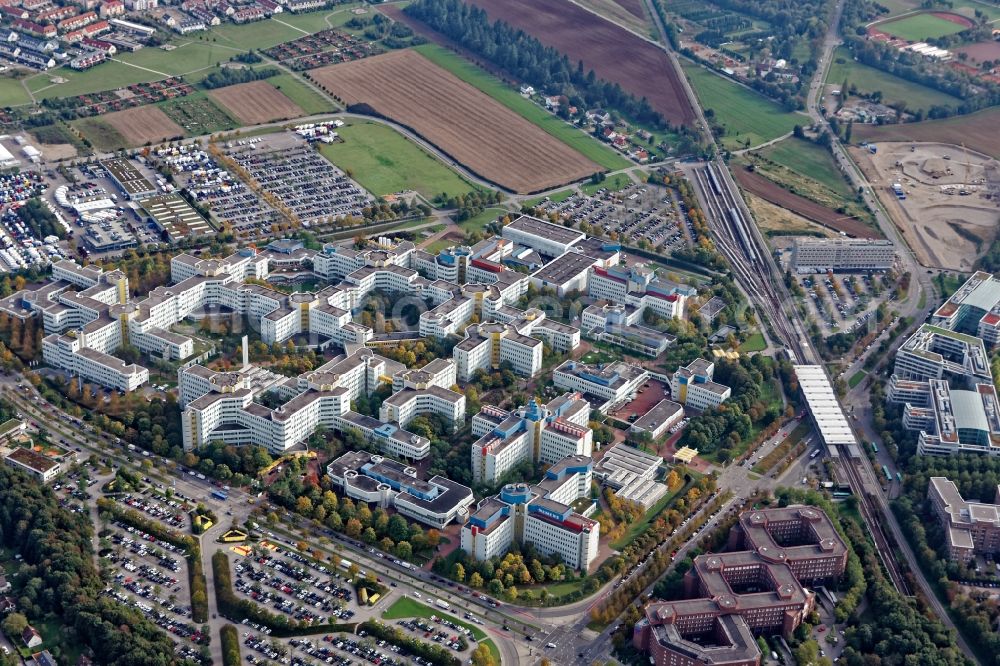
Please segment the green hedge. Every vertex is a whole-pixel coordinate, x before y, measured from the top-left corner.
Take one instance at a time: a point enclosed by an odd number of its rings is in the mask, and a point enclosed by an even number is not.
[[[227,624],[220,630],[223,661],[223,666],[241,666],[241,658],[238,632],[235,626],[231,624]]]

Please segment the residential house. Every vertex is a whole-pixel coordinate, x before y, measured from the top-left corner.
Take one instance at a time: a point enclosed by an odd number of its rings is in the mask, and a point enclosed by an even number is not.
[[[22,632],[22,641],[27,648],[34,648],[42,645],[43,640],[39,632],[30,625],[28,625]]]

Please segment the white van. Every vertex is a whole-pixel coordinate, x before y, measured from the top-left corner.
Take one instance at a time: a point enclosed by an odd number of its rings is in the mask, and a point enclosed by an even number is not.
[[[550,649],[554,649],[558,646],[550,641],[548,644],[547,642],[546,648]]]

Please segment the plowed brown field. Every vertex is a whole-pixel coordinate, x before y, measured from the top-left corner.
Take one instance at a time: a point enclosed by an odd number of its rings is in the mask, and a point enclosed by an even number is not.
[[[741,187],[763,199],[818,223],[856,238],[876,238],[880,237],[873,229],[863,223],[852,218],[843,216],[835,211],[788,191],[764,177],[742,168],[735,168],[732,173]]]
[[[855,126],[855,140],[880,141],[906,141],[939,143],[963,145],[996,158],[1000,158],[1000,112],[999,108],[992,108],[972,114],[944,119],[902,124],[893,124],[880,126],[864,124]]]
[[[586,69],[593,69],[598,77],[620,85],[626,91],[639,98],[645,96],[653,107],[673,124],[690,124],[695,118],[677,74],[664,50],[627,30],[590,12],[569,0],[467,0],[486,11],[491,20],[502,20],[530,34],[547,46],[551,46],[567,56],[572,63],[582,61]]]
[[[126,141],[129,146],[141,146],[147,143],[155,143],[170,139],[183,137],[185,133],[183,129],[169,118],[165,113],[155,106],[142,106],[103,115],[102,120],[116,130]]]
[[[244,124],[251,125],[300,117],[305,115],[300,107],[269,83],[263,80],[229,86],[210,91],[209,95],[220,103]]]
[[[348,63],[334,65],[310,71],[309,75],[317,84],[349,105],[366,104],[376,112],[409,128],[484,179],[518,193],[529,193],[552,188],[601,171],[601,167],[486,95],[413,51],[401,50]]]

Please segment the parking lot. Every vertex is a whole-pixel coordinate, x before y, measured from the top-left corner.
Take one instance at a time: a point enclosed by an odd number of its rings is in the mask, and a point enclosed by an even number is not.
[[[191,620],[190,596],[187,584],[187,564],[182,554],[175,546],[155,540],[152,536],[125,524],[116,522],[101,534],[102,544],[110,544],[109,548],[101,551],[101,559],[110,569],[110,580],[104,594],[122,603],[137,608],[167,633],[176,642],[178,654],[208,663],[202,659],[202,647],[207,645],[209,639]]]
[[[316,564],[297,554],[278,549],[272,550],[265,549],[264,553],[252,553],[235,561],[233,565],[235,575],[234,587],[237,594],[301,622],[320,625],[325,622],[350,621],[358,611],[350,606],[354,596],[350,585],[336,571],[329,575],[325,566]]]
[[[838,331],[851,331],[866,324],[874,315],[880,300],[873,295],[877,293],[884,293],[884,289],[873,285],[873,281],[882,281],[885,276],[880,274],[866,275],[846,275],[817,274],[795,276],[806,295],[805,306],[808,313],[828,334]]]
[[[653,250],[666,251],[683,247],[687,237],[682,228],[683,218],[673,200],[671,193],[665,188],[642,184],[632,184],[620,190],[601,189],[593,196],[575,194],[560,202],[544,201],[537,205],[547,213],[556,213],[578,226],[582,223],[608,234],[614,233],[633,242],[645,240]]]
[[[261,188],[274,196],[276,200],[306,227],[317,222],[325,222],[346,216],[361,217],[365,207],[375,201],[371,195],[318,153],[297,135],[289,133],[265,136],[259,143],[239,145],[245,142],[233,142],[227,153]]]
[[[185,189],[194,200],[208,207],[216,220],[240,231],[255,229],[269,231],[271,224],[280,220],[280,215],[242,182],[223,167],[206,151],[194,143],[157,148],[153,154],[156,160],[172,172],[179,186]],[[257,144],[258,138],[232,142],[237,147]]]

